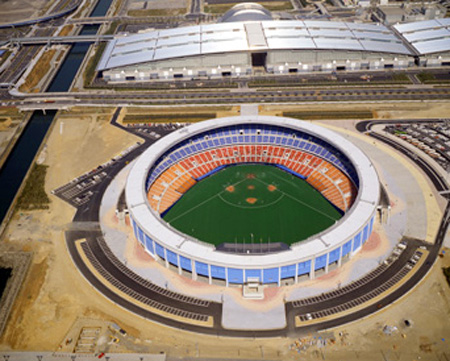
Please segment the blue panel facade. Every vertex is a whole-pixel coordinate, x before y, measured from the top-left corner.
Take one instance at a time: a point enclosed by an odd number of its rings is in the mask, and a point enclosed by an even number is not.
[[[340,254],[340,248],[339,248],[330,252],[329,255],[328,263],[330,264],[334,262],[338,261]]]
[[[145,240],[144,239],[144,233],[141,228],[138,227],[138,239],[141,244],[144,244]]]
[[[259,269],[248,269],[246,270],[245,271],[245,280],[247,281],[249,277],[256,278],[258,278],[260,281],[262,278],[261,270]]]
[[[136,236],[136,240],[138,237],[138,228],[136,223],[132,218],[132,222],[135,238]]]
[[[320,256],[315,259],[314,269],[317,270],[326,266],[327,262],[327,254]]]
[[[145,247],[147,250],[148,251],[153,254],[155,253],[154,248],[154,243],[152,239],[146,235],[145,236]]]
[[[353,240],[350,240],[344,244],[342,248],[342,256],[343,256],[347,255],[350,251],[351,253],[352,241]]]
[[[353,251],[354,251],[360,247],[361,245],[362,230],[361,232],[357,234],[354,238],[353,247]]]
[[[164,248],[162,246],[155,242],[156,254],[163,259],[165,259]]]
[[[243,271],[242,269],[228,268],[228,282],[231,283],[235,283],[242,284],[243,282]]]
[[[277,267],[278,268],[264,269],[263,272],[263,283],[278,283],[279,279],[279,268]]]
[[[213,278],[222,279],[226,279],[226,271],[225,267],[223,267],[211,265],[211,275]]]
[[[166,248],[166,253],[168,262],[176,266],[178,266],[178,259],[177,254],[167,249]]]
[[[179,257],[180,259],[180,265],[182,269],[192,272],[192,265],[191,260],[185,257],[180,255]]]
[[[369,233],[371,234],[373,230],[374,220],[375,216],[374,218],[373,216],[370,222],[370,226]]]
[[[295,277],[296,270],[296,266],[295,264],[293,265],[285,266],[281,267],[281,279],[289,278],[291,277]]]
[[[311,262],[310,260],[298,264],[298,275],[300,275],[307,274],[311,272]]]
[[[195,261],[195,268],[196,272],[198,275],[209,276],[208,265],[205,263],[197,261]]]
[[[369,236],[369,229],[370,225],[368,223],[364,228],[363,233],[363,237],[362,241],[364,244],[367,240]]]

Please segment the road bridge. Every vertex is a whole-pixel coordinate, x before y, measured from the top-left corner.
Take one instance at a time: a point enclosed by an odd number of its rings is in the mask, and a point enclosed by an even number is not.
[[[12,23],[2,24],[0,25],[0,29],[14,28],[33,25],[59,18],[60,18],[72,12],[77,9],[81,2],[81,0],[75,0],[64,9],[62,10],[59,9],[59,6],[57,7],[58,9],[55,13],[41,17],[33,19],[26,20]],[[64,2],[61,3],[65,4]]]
[[[111,22],[111,18],[99,18],[93,17],[95,18],[88,18],[74,19],[70,19],[66,21],[66,24],[87,25],[100,24],[106,23],[110,23]]]
[[[42,37],[32,37],[12,38],[8,41],[13,44],[26,45],[35,45],[58,44],[68,44],[88,42],[109,41],[115,37],[112,35],[97,35],[84,35],[62,36],[58,36],[54,37],[50,36]]]
[[[326,16],[330,16],[330,14],[326,8],[322,3],[314,3],[314,5],[322,15]]]
[[[66,20],[66,24],[86,24],[90,25],[93,24],[106,23],[110,23],[114,21],[123,21],[127,19],[139,20],[142,18],[136,18],[124,16],[97,16],[95,17],[91,17],[71,18]]]

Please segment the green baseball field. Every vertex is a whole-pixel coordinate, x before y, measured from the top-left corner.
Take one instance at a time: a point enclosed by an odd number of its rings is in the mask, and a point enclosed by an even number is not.
[[[290,244],[303,240],[314,234],[318,233],[332,225],[341,218],[341,214],[316,190],[305,181],[289,173],[270,165],[246,165],[227,167],[199,182],[183,195],[180,199],[164,216],[164,220],[173,227],[200,240],[217,245],[225,242],[232,243],[255,243],[282,242]]]

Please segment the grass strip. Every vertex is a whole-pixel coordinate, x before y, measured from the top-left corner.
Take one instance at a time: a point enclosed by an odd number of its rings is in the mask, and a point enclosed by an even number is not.
[[[34,164],[32,169],[28,177],[24,188],[19,197],[17,205],[19,210],[48,209],[50,201],[45,191],[45,178],[47,171],[48,166],[38,164]]]
[[[368,110],[362,110],[360,111],[310,111],[288,112],[283,112],[283,116],[292,118],[301,119],[313,120],[332,119],[370,119],[374,117],[372,112]]]
[[[126,123],[145,123],[176,122],[195,122],[210,119],[216,117],[216,113],[169,113],[167,114],[128,114],[124,117],[123,122]]]

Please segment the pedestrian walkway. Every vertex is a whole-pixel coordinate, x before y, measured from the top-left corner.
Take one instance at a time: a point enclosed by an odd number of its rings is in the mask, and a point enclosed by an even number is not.
[[[246,330],[266,330],[281,329],[286,327],[286,316],[284,304],[283,302],[278,302],[273,308],[259,309],[258,304],[261,304],[261,301],[249,301],[247,306],[245,306],[241,303],[237,302],[235,298],[227,294],[224,295],[222,322],[223,327],[227,329]]]
[[[259,113],[259,108],[258,104],[242,104],[240,108],[240,112],[241,116],[257,116]]]
[[[393,149],[367,136],[325,124],[323,125],[335,131],[345,134],[353,138],[349,139],[366,152],[375,164],[380,177],[385,182],[393,180],[386,188],[390,193],[394,193],[398,197],[398,201],[395,205],[398,213],[405,213],[407,218],[407,223],[405,229],[401,230],[404,236],[423,240],[429,243],[433,243],[435,239],[442,215],[442,211],[439,206],[428,181],[418,168]],[[393,232],[396,227],[391,227]]]

